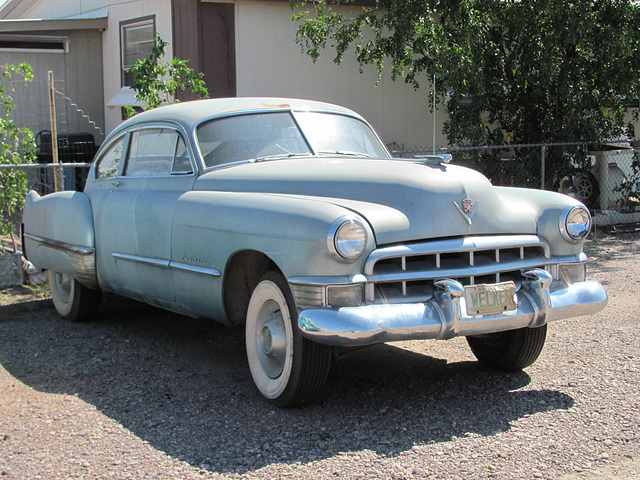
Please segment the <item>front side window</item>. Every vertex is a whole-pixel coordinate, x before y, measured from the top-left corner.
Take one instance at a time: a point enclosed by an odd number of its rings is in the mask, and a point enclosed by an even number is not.
[[[174,174],[182,174],[193,173],[184,141],[179,133],[173,129],[153,128],[135,131],[131,135],[128,158],[125,170],[125,176],[162,176]]]
[[[112,144],[104,154],[98,160],[96,166],[96,178],[100,179],[116,177],[118,174],[120,162],[124,148],[124,136],[112,143]]]
[[[155,39],[155,16],[151,16],[131,20],[120,23],[121,64],[122,86],[133,86],[133,75],[127,72],[137,61],[147,58],[151,55]]]

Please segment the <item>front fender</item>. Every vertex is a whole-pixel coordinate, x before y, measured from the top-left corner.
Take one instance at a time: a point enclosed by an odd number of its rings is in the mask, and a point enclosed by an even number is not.
[[[563,211],[570,205],[582,205],[579,201],[573,198],[559,193],[547,191],[512,187],[496,187],[503,202],[507,203],[523,211],[531,210],[536,218],[538,236],[549,244],[554,255],[575,255],[582,252],[582,242],[571,243],[563,238],[560,231],[560,223]]]
[[[327,247],[327,238],[331,224],[340,217],[346,215],[358,216],[344,207],[316,199],[255,193],[217,192],[188,192],[178,200],[175,211],[172,235],[172,260],[194,265],[215,268],[223,272],[227,261],[236,251],[249,250],[262,252],[275,262],[287,277],[312,274],[339,275],[361,270],[367,252],[375,247],[373,233],[366,220],[362,219],[368,231],[368,242],[364,255],[352,263],[338,261],[331,256]]]
[[[216,192],[189,192],[180,197],[176,205],[172,230],[172,261],[189,266],[194,270],[213,272],[209,275],[192,274],[183,271],[174,274],[177,301],[193,315],[224,319],[223,281],[229,260],[239,251],[253,251],[262,253],[276,264],[286,278],[313,275],[347,276],[355,272],[361,272],[367,253],[373,249],[375,244],[370,227],[364,223],[368,231],[368,242],[365,253],[353,263],[342,262],[331,256],[327,246],[327,238],[332,222],[344,215],[358,216],[345,208],[318,200],[258,193]]]
[[[31,190],[26,196],[23,217],[24,252],[33,265],[41,269],[48,269],[75,277],[81,283],[90,288],[98,288],[95,265],[95,242],[92,210],[90,200],[84,193],[68,191],[52,193],[43,197]]]

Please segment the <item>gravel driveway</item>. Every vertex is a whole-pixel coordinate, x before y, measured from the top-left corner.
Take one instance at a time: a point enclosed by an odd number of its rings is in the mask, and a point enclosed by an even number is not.
[[[266,403],[254,388],[244,354],[243,332],[178,316],[114,296],[107,297],[95,322],[72,325],[56,315],[50,303],[22,287],[0,292],[0,479],[198,479],[202,478],[365,479],[640,479],[640,337],[638,333],[640,278],[640,234],[598,235],[588,243],[590,276],[606,284],[611,304],[599,315],[552,323],[542,357],[524,373],[502,374],[482,368],[474,360],[463,339],[401,343],[376,346],[340,360],[333,368],[322,404],[299,410],[279,410]]]

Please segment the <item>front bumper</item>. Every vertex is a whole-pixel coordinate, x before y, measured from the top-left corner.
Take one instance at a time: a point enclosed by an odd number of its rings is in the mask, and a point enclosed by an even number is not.
[[[549,322],[566,318],[594,314],[602,310],[608,302],[607,294],[601,284],[595,281],[585,281],[572,284],[554,280],[546,270],[535,269],[525,272],[518,294],[518,308],[514,311],[496,315],[472,316],[466,315],[463,285],[454,280],[445,279],[435,282],[439,289],[432,300],[424,303],[397,304],[303,310],[299,315],[299,327],[304,336],[318,343],[336,346],[359,346],[396,341],[422,339],[448,339],[459,336],[467,336],[493,333],[527,327],[539,327]]]

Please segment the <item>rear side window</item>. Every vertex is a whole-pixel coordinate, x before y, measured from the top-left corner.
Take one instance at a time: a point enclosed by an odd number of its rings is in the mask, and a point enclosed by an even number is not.
[[[120,161],[122,157],[124,148],[124,135],[114,142],[102,156],[98,161],[96,168],[96,178],[100,179],[105,178],[111,178],[118,175]]]
[[[125,176],[164,176],[174,174],[188,174],[193,172],[184,141],[177,131],[170,129],[155,128],[136,131],[131,134],[128,159],[125,170]]]

